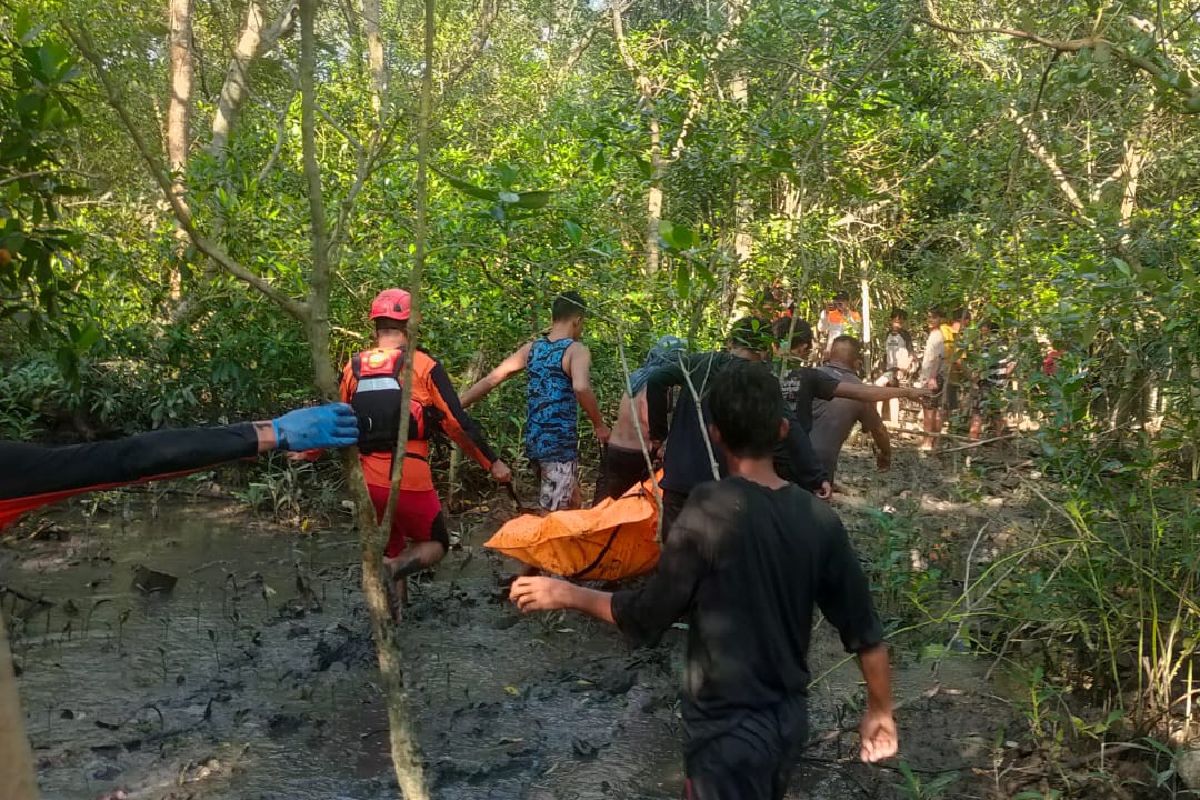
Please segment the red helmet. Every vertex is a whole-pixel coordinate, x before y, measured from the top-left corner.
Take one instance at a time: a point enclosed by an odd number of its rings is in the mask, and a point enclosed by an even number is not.
[[[408,320],[411,314],[411,296],[409,292],[396,288],[381,291],[372,302],[369,319],[387,318],[401,321]]]

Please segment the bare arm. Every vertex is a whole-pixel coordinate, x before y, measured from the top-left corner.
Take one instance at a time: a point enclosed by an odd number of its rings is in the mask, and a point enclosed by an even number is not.
[[[928,390],[909,387],[883,387],[846,381],[840,381],[834,394],[839,397],[857,400],[867,403],[873,403],[888,400],[895,398],[918,399],[928,394]]]
[[[562,609],[577,610],[609,624],[615,624],[612,608],[612,593],[595,590],[575,585],[559,579],[540,577],[522,577],[513,582],[510,592],[510,598],[522,612],[543,611]]]
[[[460,396],[460,402],[464,408],[472,406],[513,375],[526,368],[532,343],[527,343],[504,360],[486,376],[474,384]]]
[[[877,411],[874,404],[862,403],[863,409],[860,419],[862,426],[872,437],[877,449],[877,467],[881,470],[885,470],[890,467],[892,456],[892,450],[889,433]]]
[[[880,643],[858,653],[859,665],[866,683],[867,697],[867,708],[860,726],[861,746],[860,757],[864,762],[873,763],[892,757],[898,752],[898,736],[894,718],[888,649],[886,644]]]
[[[572,382],[572,387],[578,402],[591,421],[597,437],[602,442],[607,442],[611,431],[605,424],[594,392],[590,383],[590,371],[591,359],[590,350],[584,345],[576,343],[568,348],[565,358],[564,368]]]

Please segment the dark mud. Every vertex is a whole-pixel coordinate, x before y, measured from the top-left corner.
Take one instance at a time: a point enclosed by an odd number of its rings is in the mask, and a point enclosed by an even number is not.
[[[252,521],[234,508],[213,503],[175,505],[157,515],[124,496],[108,511],[86,518],[75,505],[49,514],[62,533],[34,539],[11,537],[0,550],[0,584],[11,590],[3,599],[45,798],[93,798],[120,787],[139,800],[228,798],[369,800],[396,796],[387,750],[386,725],[359,588],[357,536],[341,524],[308,536]],[[574,614],[521,618],[504,599],[503,581],[513,567],[479,546],[508,512],[460,515],[450,525],[462,541],[433,575],[420,579],[401,637],[410,697],[433,795],[439,798],[676,798],[682,791],[676,689],[683,634],[673,630],[659,649],[630,651],[612,630]],[[944,797],[991,797],[993,758],[1020,734],[1020,719],[983,679],[988,663],[963,655],[933,663],[901,651],[896,681],[904,760],[926,781],[951,771],[959,776]],[[855,726],[862,699],[855,669],[824,622],[811,659],[815,673],[825,675],[812,690],[813,742],[790,798],[903,798],[898,770],[857,764]],[[908,492],[931,504],[930,519],[965,530],[996,510],[983,498],[964,501],[937,495],[921,462],[904,460],[886,480],[869,473],[864,455],[844,457],[842,510],[850,528],[864,535],[863,514]],[[172,591],[147,595],[133,586],[140,566],[179,577]],[[937,503],[961,503],[971,513],[937,512]]]

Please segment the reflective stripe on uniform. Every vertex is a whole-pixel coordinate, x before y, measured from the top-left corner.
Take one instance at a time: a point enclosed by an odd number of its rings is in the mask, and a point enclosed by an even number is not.
[[[360,379],[356,388],[356,392],[388,391],[393,391],[401,389],[400,385],[396,379],[392,377],[371,377]]]

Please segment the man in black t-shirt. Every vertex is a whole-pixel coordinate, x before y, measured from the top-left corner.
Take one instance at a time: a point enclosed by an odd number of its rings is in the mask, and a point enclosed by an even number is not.
[[[884,387],[839,380],[818,369],[805,366],[797,366],[786,373],[781,381],[782,393],[788,407],[806,434],[811,432],[813,423],[813,402],[817,399],[828,401],[836,397],[872,403],[898,398],[919,399],[929,394],[927,389],[907,387]],[[787,351],[787,361],[803,361],[810,353],[813,342],[812,328],[802,320],[781,319],[776,324],[774,333],[776,339]],[[777,447],[775,455],[776,470],[784,479],[793,480],[786,461]]]
[[[896,755],[897,745],[887,650],[862,569],[836,514],[812,495],[782,479],[773,471],[772,447],[789,430],[777,381],[763,365],[737,362],[716,376],[708,400],[713,422],[710,435],[725,449],[730,477],[696,487],[680,515],[656,571],[643,587],[611,594],[548,578],[519,578],[512,586],[511,599],[525,612],[571,608],[615,624],[634,643],[652,643],[681,616],[687,618],[688,636],[682,710],[688,795],[695,800],[777,800],[785,795],[794,758],[807,739],[808,652],[815,608],[837,628],[847,651],[857,654],[867,687],[867,705],[860,728],[862,761],[874,762]]]
[[[654,369],[645,380],[648,423],[652,442],[666,442],[662,480],[663,500],[662,536],[666,539],[691,490],[699,484],[727,474],[723,449],[705,436],[710,420],[707,397],[714,380],[726,368],[746,362],[757,362],[769,358],[772,348],[770,326],[758,318],[747,317],[732,325],[725,351],[680,355],[674,363]],[[803,424],[793,424],[779,447],[778,460],[787,467],[790,480],[822,497],[828,497],[830,489],[827,479],[813,452]],[[677,386],[679,390],[678,402],[668,427],[668,399],[670,391]]]

